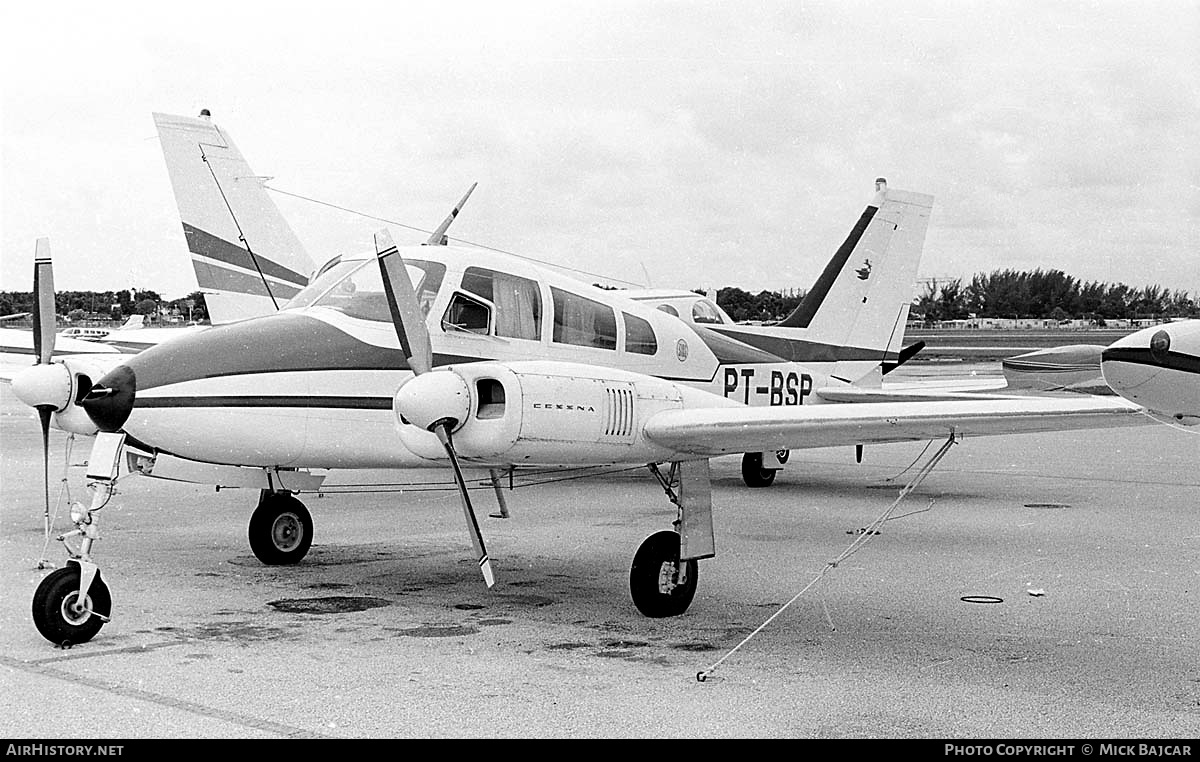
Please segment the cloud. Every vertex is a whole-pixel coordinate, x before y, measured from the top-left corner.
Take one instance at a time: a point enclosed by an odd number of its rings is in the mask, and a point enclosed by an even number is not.
[[[1196,257],[1200,177],[1194,127],[1200,120],[1199,12],[1193,4],[1090,2],[957,3],[790,2],[415,3],[347,2],[337,8],[216,1],[186,13],[161,2],[6,7],[3,37],[3,279],[21,285],[29,278],[23,252],[41,234],[87,252],[80,263],[125,255],[147,272],[181,269],[179,228],[148,114],[155,110],[189,114],[207,106],[273,186],[409,225],[432,229],[473,181],[481,184],[451,234],[579,268],[641,280],[644,267],[657,286],[734,285],[749,289],[808,287],[871,196],[874,177],[937,196],[922,274],[964,276],[1024,261],[1085,277],[1129,281],[1162,272],[1165,285],[1200,292]],[[384,223],[280,195],[278,201],[316,257],[370,246],[370,233]],[[76,288],[108,276],[93,269],[62,274]]]

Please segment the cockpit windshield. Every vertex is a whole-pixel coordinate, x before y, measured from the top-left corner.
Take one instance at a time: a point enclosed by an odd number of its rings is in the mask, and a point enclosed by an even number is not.
[[[692,313],[693,322],[697,323],[712,324],[720,324],[724,322],[722,318],[721,313],[717,305],[707,299],[700,299],[693,304]]]
[[[388,305],[377,258],[373,257],[365,260],[342,261],[320,274],[304,289],[289,301],[285,308],[291,309],[315,306],[330,308],[361,319],[391,322],[391,313]],[[439,263],[420,260],[405,260],[407,271],[423,313],[427,314],[436,296],[445,275],[445,266]]]

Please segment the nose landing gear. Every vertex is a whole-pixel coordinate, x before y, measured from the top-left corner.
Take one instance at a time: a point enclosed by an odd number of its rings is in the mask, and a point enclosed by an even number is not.
[[[101,578],[98,569],[94,569],[94,576],[85,594],[81,595],[81,563],[71,559],[66,567],[56,570],[45,577],[36,589],[32,604],[32,616],[37,630],[50,642],[60,645],[72,645],[86,642],[92,639],[109,619],[112,603],[108,588]]]

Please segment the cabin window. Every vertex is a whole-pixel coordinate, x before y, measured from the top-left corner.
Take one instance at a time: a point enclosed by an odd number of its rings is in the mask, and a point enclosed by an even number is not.
[[[485,334],[489,333],[491,313],[490,307],[483,303],[460,292],[453,295],[442,321],[443,329],[466,331],[474,333]]]
[[[616,349],[617,339],[615,313],[611,307],[595,301],[551,287],[554,308],[553,341],[560,343],[608,349]]]
[[[496,271],[475,267],[470,267],[465,270],[462,281],[462,289],[479,296],[491,303],[495,308],[494,328],[496,336],[532,340],[539,340],[541,336],[542,307],[540,290],[537,281]]]
[[[625,348],[627,352],[652,355],[657,353],[657,343],[655,335],[649,322],[641,318],[622,312],[625,326]]]
[[[657,309],[675,317],[679,317],[678,311],[671,305],[667,304],[662,304],[657,307]]]
[[[724,322],[716,305],[707,299],[701,299],[694,303],[692,309],[692,314],[693,322],[705,324],[719,324]]]

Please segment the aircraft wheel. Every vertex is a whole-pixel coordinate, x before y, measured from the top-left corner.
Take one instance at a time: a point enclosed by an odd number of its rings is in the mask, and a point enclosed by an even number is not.
[[[314,529],[312,518],[305,505],[290,494],[267,494],[263,497],[251,518],[248,530],[249,544],[255,556],[266,565],[285,565],[298,563],[307,553],[311,545]]]
[[[81,574],[78,564],[71,564],[47,575],[36,589],[32,604],[32,614],[35,626],[47,640],[57,645],[84,643],[92,639],[102,627],[111,611],[111,596],[98,571],[81,606],[78,600]]]
[[[630,592],[636,607],[647,617],[656,618],[675,616],[685,613],[693,598],[697,587],[698,567],[696,559],[685,561],[686,581],[680,585],[678,580],[681,563],[679,559],[680,549],[680,536],[676,531],[665,530],[649,536],[640,546],[634,557],[630,574]]]
[[[762,452],[755,453],[744,453],[742,461],[742,475],[744,483],[750,488],[761,488],[771,486],[778,470],[763,468],[763,461]]]

